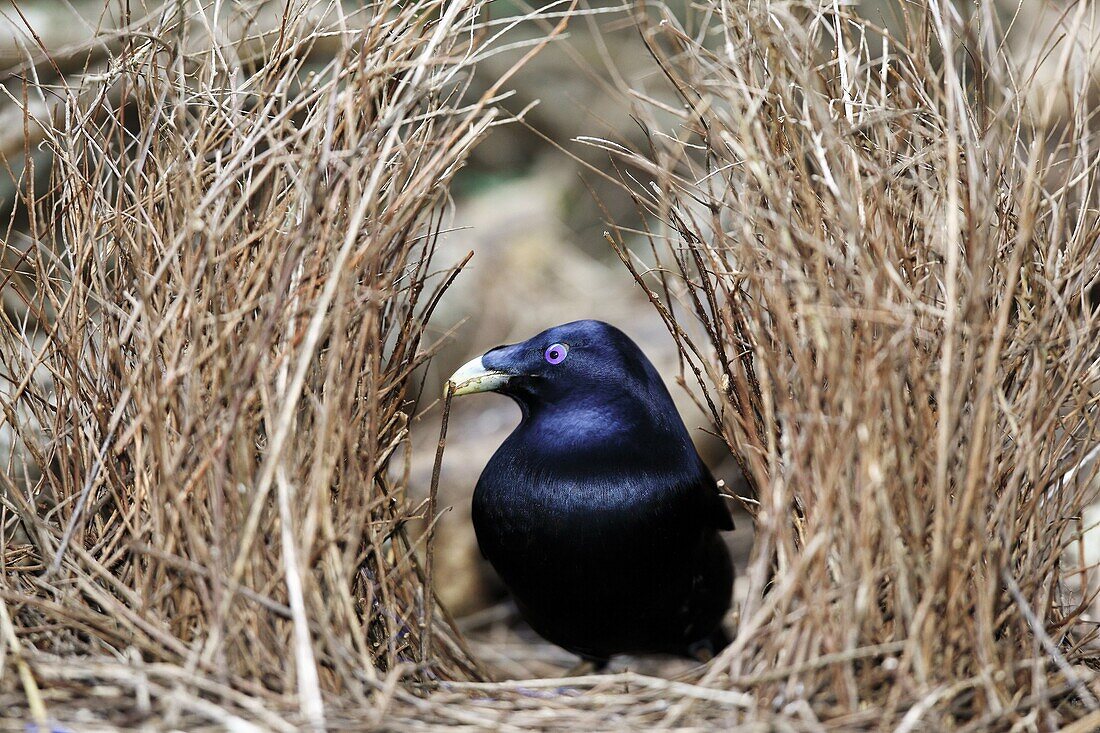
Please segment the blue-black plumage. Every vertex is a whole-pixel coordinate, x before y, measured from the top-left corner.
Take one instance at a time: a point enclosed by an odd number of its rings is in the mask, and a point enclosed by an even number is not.
[[[729,553],[718,532],[733,528],[731,517],[712,476],[698,454],[659,374],[635,343],[617,328],[599,321],[584,320],[553,327],[524,342],[497,347],[459,369],[449,380],[455,395],[496,390],[520,404],[523,419],[491,458],[478,482],[473,499],[473,521],[480,548],[509,589],[526,621],[545,639],[599,664],[619,653],[669,653],[695,656],[703,648],[713,653],[725,642],[721,621],[730,604],[733,574]]]

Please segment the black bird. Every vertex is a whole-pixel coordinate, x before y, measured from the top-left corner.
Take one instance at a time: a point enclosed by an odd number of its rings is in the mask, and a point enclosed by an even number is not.
[[[525,342],[497,347],[461,367],[448,381],[454,395],[493,391],[512,397],[520,406],[523,419],[491,458],[475,487],[472,516],[479,546],[510,590],[524,619],[544,638],[582,657],[591,666],[602,669],[612,655],[623,653],[670,653],[698,658],[714,654],[728,642],[720,623],[730,604],[733,575],[730,557],[718,531],[734,528],[731,517],[712,476],[700,458],[659,374],[634,342],[615,326],[585,319],[551,328]]]

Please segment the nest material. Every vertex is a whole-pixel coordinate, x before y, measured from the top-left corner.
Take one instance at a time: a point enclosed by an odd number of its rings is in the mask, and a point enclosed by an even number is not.
[[[674,680],[627,673],[566,680],[492,682],[431,596],[430,535],[408,530],[429,508],[407,500],[407,425],[416,395],[412,375],[433,351],[426,329],[438,296],[457,269],[432,269],[449,181],[498,116],[494,105],[511,72],[471,97],[470,73],[497,42],[484,2],[375,2],[348,14],[324,2],[234,4],[217,17],[175,3],[147,18],[128,18],[88,56],[107,62],[56,90],[25,84],[26,158],[37,135],[53,153],[48,187],[24,171],[23,196],[4,237],[4,317],[0,330],[6,425],[0,625],[6,652],[0,698],[14,716],[81,727],[157,723],[185,728],[429,727],[584,729],[772,725],[780,729],[1092,729],[1100,720],[1086,570],[1064,551],[1085,529],[1078,521],[1094,477],[1098,380],[1096,303],[1088,297],[1100,267],[1090,72],[1075,52],[1061,54],[1068,114],[1028,105],[1026,78],[1001,52],[1005,28],[988,2],[969,10],[932,0],[906,6],[902,31],[890,35],[832,3],[713,3],[686,28],[662,7],[638,4],[635,20],[680,100],[673,106],[639,94],[652,145],[637,153],[605,140],[651,227],[648,252],[624,231],[613,243],[666,320],[684,355],[684,375],[750,479],[758,537],[734,644],[705,669]]]

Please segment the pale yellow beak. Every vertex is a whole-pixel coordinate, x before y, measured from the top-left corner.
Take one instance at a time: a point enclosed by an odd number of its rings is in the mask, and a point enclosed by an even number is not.
[[[454,396],[491,391],[498,389],[508,382],[512,375],[499,371],[489,369],[485,367],[480,356],[471,360],[459,368],[447,381],[447,387]]]

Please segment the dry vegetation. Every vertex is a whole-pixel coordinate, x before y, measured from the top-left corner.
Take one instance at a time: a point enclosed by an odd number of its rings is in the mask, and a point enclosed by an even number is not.
[[[361,712],[385,709],[374,697],[406,673],[429,677],[473,674],[473,667],[445,632],[427,638],[423,576],[405,520],[424,511],[406,502],[402,462],[392,463],[406,442],[413,372],[432,352],[423,332],[441,289],[453,274],[432,261],[450,178],[497,117],[493,90],[477,100],[465,98],[471,68],[492,38],[482,2],[379,3],[347,16],[321,3],[302,3],[281,15],[262,5],[233,7],[220,15],[180,14],[180,5],[128,25],[111,66],[79,88],[27,86],[27,97],[61,95],[62,110],[42,133],[55,158],[48,190],[36,190],[29,174],[22,214],[29,218],[28,236],[8,227],[5,252],[9,307],[1,331],[7,425],[17,439],[4,471],[5,605],[19,632],[7,628],[6,643],[33,653],[31,671],[20,685],[30,702],[73,685],[114,684],[134,714],[215,716],[217,705],[251,706],[258,722],[274,724],[255,710],[297,708],[305,719],[320,724],[326,691]],[[335,39],[335,55],[307,70],[314,44]]]
[[[693,37],[656,12],[641,20],[659,66],[679,91],[684,108],[672,137],[651,123],[651,149],[632,155],[596,139],[641,173],[623,178],[659,226],[650,236],[658,266],[652,278],[616,243],[678,338],[690,380],[757,493],[748,503],[758,525],[749,592],[736,641],[704,676],[773,701],[813,700],[816,716],[854,716],[887,729],[931,720],[937,729],[964,722],[977,731],[1016,723],[1052,728],[1087,711],[1097,726],[1095,627],[1081,619],[1087,602],[1068,596],[1064,582],[1078,571],[1076,558],[1063,557],[1094,478],[1100,374],[1097,303],[1088,296],[1100,270],[1095,120],[1089,104],[1092,79],[1078,49],[1053,48],[1065,86],[1041,108],[1027,107],[1028,76],[1006,58],[994,5],[982,2],[968,18],[947,2],[907,7],[903,35],[891,36],[856,18],[803,6],[725,5]],[[707,336],[694,339],[678,324],[687,312],[701,323]],[[1079,3],[1070,22],[1096,21],[1088,5]],[[1067,104],[1065,117],[1052,117],[1053,104]]]
[[[54,154],[47,188],[23,173],[23,201],[4,226],[0,367],[4,416],[0,700],[16,721],[259,729],[467,726],[572,730],[769,723],[778,729],[1021,730],[1100,726],[1097,646],[1073,543],[1094,478],[1100,372],[1095,286],[1100,260],[1091,77],[1079,54],[1050,38],[1066,89],[1028,107],[1029,75],[1003,55],[1005,30],[989,2],[963,8],[931,0],[905,5],[904,33],[885,35],[831,3],[709,3],[686,30],[659,6],[639,5],[635,19],[682,105],[636,96],[652,145],[636,153],[602,140],[652,227],[643,239],[621,230],[614,244],[665,317],[684,355],[685,376],[757,492],[745,500],[758,522],[748,601],[737,611],[735,643],[709,666],[676,681],[629,674],[492,683],[429,593],[428,535],[408,529],[429,507],[408,501],[407,427],[417,395],[414,372],[433,352],[425,327],[456,263],[432,263],[453,174],[496,120],[507,73],[477,98],[466,93],[477,60],[501,45],[485,2],[376,2],[346,15],[325,2],[233,4],[216,17],[176,3],[103,38],[110,62],[68,84],[37,82],[58,60],[42,55],[22,66],[27,149],[38,135]]]

